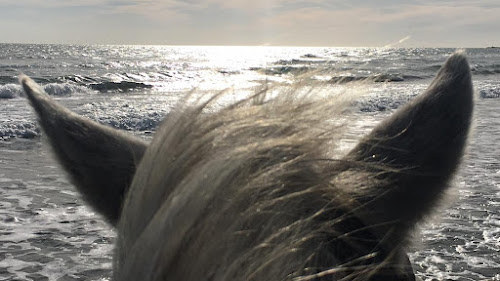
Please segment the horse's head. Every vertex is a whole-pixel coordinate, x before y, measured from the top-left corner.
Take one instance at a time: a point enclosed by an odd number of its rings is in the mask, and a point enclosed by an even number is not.
[[[118,230],[118,238],[113,277],[118,280],[409,280],[415,279],[405,250],[411,231],[439,202],[461,160],[469,132],[473,108],[473,92],[469,67],[464,54],[456,53],[447,60],[426,92],[395,112],[365,137],[344,157],[334,160],[328,152],[339,135],[337,123],[331,121],[342,112],[334,100],[306,97],[298,98],[283,94],[273,98],[262,98],[261,93],[210,113],[202,111],[209,103],[190,105],[184,102],[170,112],[150,144],[121,132],[76,115],[52,100],[31,80],[23,75],[21,82],[56,156],[86,200]]]

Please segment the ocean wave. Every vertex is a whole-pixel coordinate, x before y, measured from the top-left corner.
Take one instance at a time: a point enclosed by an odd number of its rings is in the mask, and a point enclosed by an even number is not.
[[[0,124],[0,140],[8,140],[12,138],[20,138],[31,139],[36,138],[40,136],[40,129],[36,123],[24,122],[19,123],[6,123]]]
[[[471,66],[471,70],[473,74],[478,75],[489,75],[500,74],[500,64],[475,64]]]
[[[373,74],[375,75],[359,76],[351,76],[353,75],[345,76],[336,76],[332,77],[329,81],[330,83],[339,84],[345,83],[362,81],[363,82],[401,82],[410,80],[414,80],[425,79],[425,77],[413,75],[388,74],[387,74]]]
[[[486,89],[480,90],[480,97],[485,99],[494,98],[500,98],[500,88],[489,88],[491,89]]]
[[[17,83],[18,80],[17,75],[17,71],[16,73],[15,71],[16,75],[1,75],[0,78],[0,84],[8,84]],[[5,72],[5,69],[2,70]]]
[[[259,72],[260,73],[267,75],[285,75],[289,74],[294,75],[299,75],[309,73],[311,73],[317,69],[306,66],[290,66],[284,65],[282,66],[277,66],[261,68],[260,67],[254,68],[250,68],[250,70]]]
[[[424,67],[423,68],[424,71],[433,73],[437,72],[441,68],[442,64],[438,64],[434,63],[436,64],[431,64]]]
[[[283,60],[279,60],[274,63],[274,65],[304,65],[302,64],[311,65],[329,65],[331,61],[330,60],[318,57],[313,57],[315,56],[311,55],[307,57],[303,56],[301,58],[297,59]]]
[[[330,83],[338,84],[339,83],[345,83],[362,81],[371,82],[398,82],[425,79],[431,77],[431,76],[394,73],[374,73],[368,75],[364,73],[344,75],[343,74],[331,76]],[[260,68],[251,68],[250,70],[258,72],[267,75],[277,76],[286,75],[291,75],[296,76],[312,74],[321,74],[322,76],[337,72],[344,73],[351,69],[344,69],[336,70],[332,68],[319,68],[315,66],[299,65],[282,65],[280,66],[275,66]]]
[[[142,132],[155,131],[158,126],[164,118],[164,115],[156,114],[148,114],[144,116],[130,116],[122,117],[118,116],[108,117],[104,117],[97,119],[100,123],[108,125],[117,129],[132,131],[138,131]]]
[[[54,82],[63,82],[61,83],[69,82],[73,82],[79,84],[84,85],[92,83],[95,83],[99,80],[97,79],[89,76],[79,75],[64,75],[66,76],[61,76],[54,79]]]
[[[123,73],[107,73],[99,76],[77,75],[69,75],[61,76],[56,78],[58,82],[64,82],[73,83],[102,93],[111,92],[123,92],[148,89],[153,88],[155,84],[166,82],[171,82],[175,74],[167,72],[127,72]]]
[[[112,91],[115,92],[124,92],[128,91],[148,89],[153,88],[153,86],[152,85],[141,82],[125,81],[116,82],[106,81],[107,82],[95,83],[89,84],[88,87],[92,89],[103,93]]]
[[[55,96],[69,96],[75,93],[83,93],[91,91],[87,88],[82,86],[66,83],[51,83],[42,86],[45,91],[50,95]],[[0,85],[0,99],[10,99],[19,97],[24,96],[24,92],[22,88],[19,84],[7,84],[5,85]]]
[[[18,97],[22,95],[23,93],[21,86],[18,84],[7,84],[5,85],[0,85],[0,99],[10,99]]]
[[[97,120],[94,115],[87,115],[87,117],[91,117],[93,120],[105,125],[118,129],[149,134],[155,131],[161,122],[165,117],[165,113],[161,112],[136,113],[132,112],[122,112],[121,114],[116,111],[109,110],[113,112],[111,114],[98,116]],[[37,122],[20,120],[18,121],[13,121],[2,123],[0,123],[0,141],[7,141],[15,138],[32,139],[39,138],[43,133]]]
[[[86,116],[102,124],[108,125],[117,129],[140,132],[149,131],[154,131],[160,123],[165,117],[168,111],[168,107],[153,107],[148,104],[134,104],[124,99],[111,102],[90,102],[81,107],[79,112],[84,116]]]
[[[50,95],[59,96],[69,96],[75,93],[84,93],[89,92],[89,89],[83,86],[76,85],[68,83],[51,83],[43,86],[44,90]]]
[[[407,103],[413,98],[411,95],[387,96],[388,95],[375,95],[368,97],[361,100],[356,103],[356,107],[362,112],[382,112],[387,111],[394,110]]]
[[[101,93],[114,92],[124,92],[148,89],[153,88],[153,84],[160,82],[165,82],[173,76],[168,73],[162,73],[134,73],[108,74],[104,76],[96,77],[81,75],[68,75],[51,78],[39,77],[32,77],[36,82],[40,84],[49,95],[58,96],[69,96],[75,93],[87,93],[96,91]],[[22,88],[17,83],[17,77],[7,77],[10,79],[4,79],[4,84],[0,83],[0,99],[8,99],[23,96]],[[12,83],[6,83],[7,80]]]
[[[300,57],[307,58],[321,58],[320,56],[315,54],[309,53],[303,55]]]

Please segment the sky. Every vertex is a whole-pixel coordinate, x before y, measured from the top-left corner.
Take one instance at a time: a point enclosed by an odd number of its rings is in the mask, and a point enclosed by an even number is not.
[[[86,44],[234,45],[363,47],[477,47],[500,46],[500,1],[494,0],[334,0],[114,0],[0,0],[0,43],[51,43]]]

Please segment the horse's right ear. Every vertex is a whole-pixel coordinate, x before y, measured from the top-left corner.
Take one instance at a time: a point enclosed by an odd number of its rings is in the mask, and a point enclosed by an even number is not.
[[[116,225],[120,216],[123,201],[136,171],[136,167],[141,159],[147,147],[144,141],[77,115],[62,106],[53,100],[32,80],[26,76],[22,75],[20,81],[26,94],[37,114],[41,125],[48,138],[56,157],[68,173],[72,181],[88,202],[112,224]]]
[[[384,237],[388,231],[384,226],[400,233],[410,229],[436,206],[450,180],[460,164],[466,144],[473,113],[474,101],[470,68],[465,55],[460,52],[454,54],[447,60],[426,92],[417,97],[407,105],[401,108],[378,126],[351,151],[346,159],[355,163],[375,176],[379,183],[367,187],[364,200],[366,204],[361,215],[377,227]]]

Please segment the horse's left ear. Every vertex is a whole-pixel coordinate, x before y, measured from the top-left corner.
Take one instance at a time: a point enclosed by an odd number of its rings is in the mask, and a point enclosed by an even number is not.
[[[108,220],[111,224],[115,225],[119,219],[123,200],[134,176],[136,168],[148,145],[144,141],[77,115],[62,106],[53,100],[32,80],[26,76],[22,75],[20,81],[26,94],[37,114],[41,125],[48,138],[56,157],[68,173],[72,181],[88,202]]]

